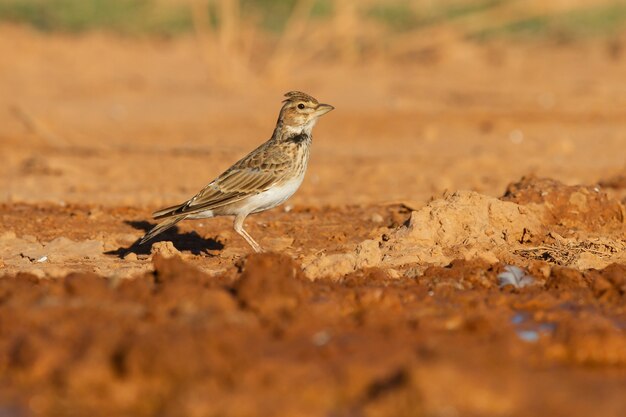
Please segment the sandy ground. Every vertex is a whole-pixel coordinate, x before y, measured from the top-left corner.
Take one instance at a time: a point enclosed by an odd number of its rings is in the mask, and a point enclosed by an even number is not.
[[[592,41],[569,44],[480,45],[449,41],[428,46],[429,54],[390,53],[388,57],[364,64],[337,64],[331,61],[302,62],[275,79],[249,74],[226,87],[205,71],[194,39],[146,40],[94,35],[80,37],[42,36],[19,28],[0,29],[0,237],[0,416],[104,415],[153,416],[495,416],[620,416],[626,414],[626,125],[626,61],[618,42]],[[302,188],[285,206],[248,218],[247,228],[272,254],[248,256],[250,251],[226,218],[183,223],[146,247],[135,242],[151,226],[150,211],[184,200],[271,134],[283,92],[300,88],[337,108],[315,127],[311,164]]]

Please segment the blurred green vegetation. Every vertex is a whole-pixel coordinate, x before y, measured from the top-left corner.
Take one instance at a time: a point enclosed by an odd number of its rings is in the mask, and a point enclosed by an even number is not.
[[[481,40],[504,37],[513,38],[533,38],[553,36],[568,36],[572,37],[610,35],[624,29],[626,22],[626,0],[586,1],[584,5],[557,13],[543,14],[529,7],[525,12],[500,21],[497,13],[512,4],[524,6],[524,0],[448,0],[444,1],[412,0],[381,0],[360,3],[360,18],[377,21],[396,31],[417,30],[435,25],[451,25],[472,39]],[[104,30],[125,34],[159,34],[172,35],[193,30],[193,21],[188,1],[142,0],[0,0],[0,22],[26,23],[43,31],[79,32],[89,30]],[[239,0],[242,17],[269,31],[280,32],[285,26],[298,0]],[[332,17],[336,3],[332,0],[314,0],[311,10],[312,17],[323,19]],[[207,2],[207,11],[214,25],[218,25],[215,2]],[[465,24],[469,20],[473,21],[471,25]]]
[[[78,32],[95,29],[127,34],[164,34],[169,35],[192,30],[193,22],[188,1],[169,2],[157,0],[0,0],[0,22],[26,23],[42,31],[55,31]],[[240,4],[244,17],[252,19],[265,29],[278,32],[282,30],[298,0],[241,0]],[[312,10],[313,16],[327,16],[332,12],[331,0],[316,0]],[[220,24],[216,20],[216,2],[207,2],[207,12],[211,17],[211,22],[215,25]]]
[[[245,17],[251,17],[257,21],[265,29],[274,32],[279,32],[284,28],[286,23],[295,7],[298,0],[241,0],[241,6]],[[333,9],[332,0],[315,0],[312,7],[311,14],[313,18],[321,18],[330,17]]]
[[[186,7],[155,7],[155,0],[0,0],[0,21],[29,24],[38,29],[45,31],[60,31],[77,32],[95,29],[101,29],[128,34],[153,33],[173,34],[187,30],[191,27],[191,17],[189,11]]]
[[[455,19],[477,14],[494,8],[505,3],[510,2],[510,0],[475,0],[473,1],[450,1],[444,4],[439,3],[434,6],[426,7],[419,7],[419,2],[402,1],[388,2],[381,2],[372,6],[368,11],[369,16],[387,25],[392,29],[401,31],[417,29],[437,24],[443,24],[454,21]]]
[[[470,35],[471,38],[482,40],[493,38],[511,37],[520,38],[552,37],[561,38],[577,38],[593,36],[608,36],[618,34],[626,30],[626,2],[613,2],[615,3],[604,4],[579,10],[573,10],[554,15],[542,16],[541,15],[518,19],[508,23],[490,28],[476,31]]]

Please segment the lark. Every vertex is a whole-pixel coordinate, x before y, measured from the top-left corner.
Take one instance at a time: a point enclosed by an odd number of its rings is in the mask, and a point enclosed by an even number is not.
[[[320,103],[310,95],[297,91],[292,91],[285,94],[286,99],[280,111],[277,123],[271,138],[225,171],[190,199],[181,204],[153,212],[154,219],[163,220],[152,229],[141,239],[140,244],[144,243],[180,222],[189,219],[204,219],[219,216],[234,216],[234,230],[245,239],[255,252],[262,252],[262,248],[248,233],[244,228],[244,221],[248,215],[273,208],[283,203],[295,193],[302,183],[307,168],[312,140],[312,129],[320,117],[334,109],[332,105]]]

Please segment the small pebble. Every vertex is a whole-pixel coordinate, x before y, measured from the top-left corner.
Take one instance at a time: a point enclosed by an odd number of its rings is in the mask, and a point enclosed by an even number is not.
[[[517,144],[518,144],[522,143],[524,139],[524,135],[522,131],[517,129],[512,131],[509,134],[509,139],[512,143]]]
[[[176,256],[180,256],[180,252],[176,249],[171,241],[158,241],[153,244],[151,250],[152,255],[158,254],[164,257],[164,258],[168,258]]]
[[[377,213],[374,213],[371,217],[371,221],[375,223],[382,223],[384,220],[383,216]]]
[[[331,337],[328,331],[321,331],[316,333],[315,333],[312,338],[312,343],[316,346],[320,346],[320,347],[325,345],[330,341]]]

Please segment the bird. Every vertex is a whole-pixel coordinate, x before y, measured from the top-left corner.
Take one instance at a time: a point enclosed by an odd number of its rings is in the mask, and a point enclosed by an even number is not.
[[[181,204],[162,209],[153,213],[153,219],[162,221],[152,228],[138,243],[143,244],[180,222],[189,219],[203,219],[221,216],[234,216],[233,229],[258,253],[264,250],[244,228],[244,221],[248,215],[271,209],[283,203],[295,193],[303,182],[309,159],[313,128],[320,117],[334,109],[332,105],[320,103],[314,97],[299,91],[291,91],[286,94],[271,138],[256,148],[217,177],[191,198]]]

